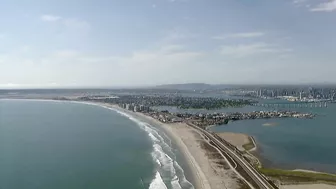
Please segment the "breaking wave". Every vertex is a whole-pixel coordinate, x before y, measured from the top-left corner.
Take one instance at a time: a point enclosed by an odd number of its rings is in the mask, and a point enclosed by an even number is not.
[[[171,146],[171,140],[165,134],[161,132],[156,128],[145,122],[143,122],[124,112],[122,112],[112,108],[108,108],[113,110],[135,122],[142,129],[147,132],[149,137],[153,144],[153,150],[151,154],[154,162],[157,164],[156,169],[156,173],[155,177],[149,185],[149,189],[169,189],[167,188],[176,189],[194,189],[193,185],[187,180],[184,174],[183,170],[176,160],[176,157]]]
[[[151,153],[153,160],[156,164],[156,173],[154,177],[149,185],[149,189],[194,189],[194,187],[186,178],[183,170],[176,160],[176,157],[173,150],[170,138],[164,133],[159,131],[158,129],[145,122],[141,121],[126,113],[113,108],[108,107],[94,103],[88,102],[76,102],[79,103],[91,105],[98,106],[112,110],[126,117],[137,124],[140,128],[147,132],[149,137],[153,144],[153,150]]]

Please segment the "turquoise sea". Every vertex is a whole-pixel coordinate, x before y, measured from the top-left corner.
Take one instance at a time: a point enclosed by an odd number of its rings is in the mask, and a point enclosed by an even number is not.
[[[77,103],[48,101],[12,100],[0,100],[0,189],[60,189],[85,189],[112,188],[135,189],[193,189],[192,185],[186,178],[183,164],[183,160],[179,160],[178,151],[166,135],[151,125],[121,113],[97,106]]]

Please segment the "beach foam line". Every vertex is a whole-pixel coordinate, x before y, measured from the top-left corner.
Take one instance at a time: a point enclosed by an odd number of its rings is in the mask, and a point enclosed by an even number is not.
[[[194,189],[194,186],[185,178],[184,171],[177,161],[175,161],[176,158],[171,146],[171,140],[165,133],[161,133],[165,136],[164,137],[168,139],[170,144],[168,145],[157,129],[149,124],[150,123],[143,122],[124,112],[117,110],[113,108],[108,108],[113,110],[135,122],[144,130],[148,133],[149,136],[153,143],[153,149],[152,156],[154,161],[159,165],[162,170],[157,170],[159,172],[163,170],[169,172],[170,174],[169,176],[171,180],[170,183],[173,189],[182,189],[182,187],[190,189]],[[170,157],[167,153],[174,155],[174,158]],[[177,168],[180,174],[178,176],[176,170]],[[153,179],[152,183],[157,181]],[[161,173],[160,176],[162,179]]]
[[[168,189],[164,183],[161,176],[159,172],[157,170],[155,177],[149,186],[149,189]]]
[[[149,189],[166,189],[167,187],[164,182],[161,176],[160,172],[166,176],[165,172],[169,172],[169,178],[164,179],[170,179],[170,183],[173,189],[182,189],[182,185],[183,186],[188,189],[194,189],[194,186],[187,180],[181,167],[175,159],[176,159],[175,155],[171,146],[171,139],[164,133],[162,133],[166,139],[168,139],[170,144],[167,144],[164,138],[159,134],[159,130],[148,123],[142,121],[137,119],[131,115],[125,112],[112,107],[97,103],[92,102],[74,101],[49,100],[40,99],[23,99],[21,100],[34,101],[57,102],[65,102],[82,104],[96,106],[108,109],[114,111],[123,116],[126,117],[137,124],[141,129],[147,132],[149,137],[153,143],[153,149],[152,156],[154,161],[158,165],[158,169],[156,173],[155,177],[150,184]],[[176,174],[176,168],[181,174],[179,175]],[[168,155],[168,153],[174,156],[173,158]]]
[[[184,171],[174,159],[177,157],[171,158],[164,150],[164,149],[169,153],[175,155],[170,145],[166,143],[163,137],[161,136],[156,128],[147,123],[137,119],[129,114],[112,107],[104,106],[106,105],[87,102],[83,102],[85,104],[98,106],[112,110],[126,117],[137,124],[140,128],[147,132],[149,137],[153,143],[153,148],[152,157],[159,167],[158,174],[156,174],[150,185],[151,186],[156,189],[161,189],[162,185],[158,186],[159,180],[158,182],[159,177],[163,182],[160,184],[164,184],[160,172],[164,173],[165,172],[169,172],[169,175],[163,175],[165,176],[169,176],[171,187],[172,185],[172,189],[182,189],[181,182],[184,186],[188,186],[188,189],[194,189],[193,185],[185,178]],[[181,179],[176,175],[176,171],[175,166],[179,168],[182,175],[180,175]],[[171,144],[171,140],[164,134],[166,138],[168,138]],[[166,185],[163,186],[167,187]]]
[[[179,178],[179,182],[181,186],[182,187],[192,189],[194,189],[194,186],[187,180],[185,176],[184,171],[180,165],[179,166],[178,162],[175,161],[174,163],[177,171],[181,173],[181,178]]]
[[[175,175],[173,179],[171,180],[171,184],[174,189],[182,189],[181,185],[179,183],[179,178]]]
[[[169,152],[172,153],[171,148],[164,140],[162,136],[149,124],[145,122],[143,122],[124,112],[119,111],[117,110],[118,113],[127,117],[131,120],[137,123],[140,127],[141,128],[147,132],[150,139],[152,140],[153,144],[153,148],[152,157],[155,162],[160,165],[160,167],[158,171],[160,174],[160,170],[162,173],[164,177],[170,177],[166,179],[171,179],[171,184],[173,189],[182,189],[182,188],[179,182],[174,165],[174,160],[163,150],[163,146],[166,147]],[[169,172],[169,175],[163,174],[165,172],[162,172],[162,171]],[[151,182],[156,182],[156,178]],[[160,176],[161,178],[161,173]]]

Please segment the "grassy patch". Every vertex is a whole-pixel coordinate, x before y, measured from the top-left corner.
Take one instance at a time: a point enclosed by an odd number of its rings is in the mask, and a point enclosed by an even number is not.
[[[316,173],[297,171],[288,170],[272,169],[268,169],[262,168],[258,170],[264,174],[268,176],[273,177],[278,179],[282,182],[300,183],[301,182],[308,183],[312,182],[310,183],[322,182],[332,184],[336,184],[336,175],[324,173]]]
[[[247,151],[248,151],[254,148],[255,146],[250,136],[249,138],[249,143],[243,145],[242,147]]]

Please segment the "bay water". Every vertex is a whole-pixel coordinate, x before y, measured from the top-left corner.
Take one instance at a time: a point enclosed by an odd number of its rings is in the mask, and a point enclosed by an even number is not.
[[[269,111],[295,111],[305,113],[311,113],[317,116],[312,119],[286,118],[242,120],[231,122],[226,125],[211,127],[210,129],[215,132],[234,132],[247,134],[254,137],[258,145],[258,149],[256,154],[261,160],[265,167],[289,169],[306,169],[332,173],[336,173],[336,103],[329,103],[327,107],[315,107],[305,106],[301,107],[287,106],[295,103],[282,100],[271,99],[260,100],[260,103],[271,104],[278,104],[283,105],[278,107],[272,107],[250,106],[225,108],[209,110],[201,109],[180,109],[176,107],[159,106],[155,109],[162,110],[168,110],[172,112],[203,113],[202,114],[219,112],[223,113],[236,112]]]
[[[303,108],[282,108],[246,107],[246,109],[270,111],[275,110],[285,110],[296,111],[306,113],[311,113],[316,114],[316,117],[312,119],[286,118],[247,120],[243,120],[231,122],[229,124],[220,126],[212,127],[211,130],[217,132],[231,132],[244,133],[253,136],[256,140],[258,147],[257,155],[259,156],[266,167],[290,169],[307,169],[332,173],[336,173],[336,104],[331,103],[327,108],[322,108],[318,107],[314,108],[307,107]]]

